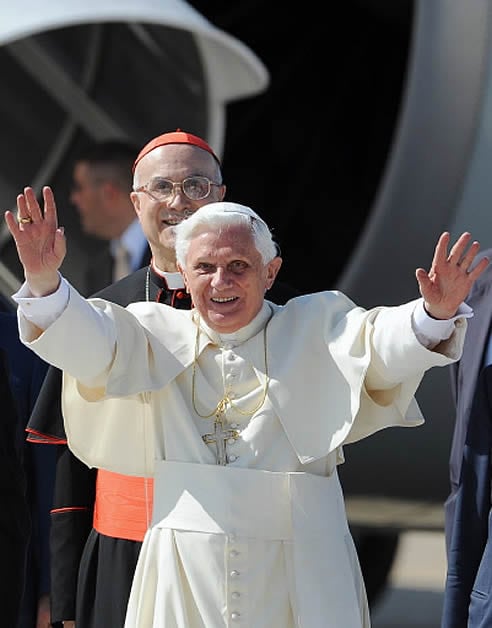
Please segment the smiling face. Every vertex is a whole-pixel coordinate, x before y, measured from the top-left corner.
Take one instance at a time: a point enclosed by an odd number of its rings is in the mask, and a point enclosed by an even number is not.
[[[223,199],[225,192],[225,185],[211,187],[210,195],[203,199],[196,201],[188,199],[180,186],[175,186],[174,194],[165,202],[154,201],[146,192],[132,192],[131,199],[145,235],[151,247],[155,262],[159,269],[165,271],[175,271],[175,226],[205,204]],[[215,182],[221,182],[219,167],[213,156],[197,146],[185,144],[170,144],[156,148],[141,159],[136,168],[134,180],[135,188],[149,184],[157,178],[167,179],[174,182],[180,182],[191,176],[204,176]]]
[[[186,269],[181,269],[185,280],[185,284],[190,292],[194,305],[205,322],[214,330],[220,333],[231,333],[248,324],[259,312],[263,303],[265,291],[271,287],[283,261],[278,256],[265,265],[255,245],[252,234],[246,226],[229,226],[218,232],[205,228],[191,240],[186,259]]]

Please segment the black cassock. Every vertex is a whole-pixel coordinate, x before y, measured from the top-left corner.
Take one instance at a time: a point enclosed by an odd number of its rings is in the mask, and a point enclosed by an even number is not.
[[[142,542],[103,535],[93,528],[93,519],[97,470],[88,468],[71,453],[67,446],[61,411],[61,370],[50,367],[28,425],[28,441],[51,443],[59,446],[55,492],[51,523],[51,592],[53,621],[76,619],[76,625],[85,628],[122,628],[134,573]],[[149,300],[161,302],[180,309],[191,309],[191,299],[183,290],[169,290],[164,278],[150,266],[141,269],[94,295],[125,307],[130,303]],[[298,291],[281,282],[276,282],[266,296],[271,301],[282,304],[292,297],[299,295]]]

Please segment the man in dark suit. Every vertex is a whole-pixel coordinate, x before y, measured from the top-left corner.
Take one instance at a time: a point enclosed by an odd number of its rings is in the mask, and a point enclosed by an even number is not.
[[[55,452],[49,447],[35,447],[25,442],[25,427],[47,370],[47,364],[26,350],[19,339],[15,309],[2,297],[0,301],[0,378],[2,413],[0,445],[0,474],[2,485],[2,513],[0,517],[0,528],[3,543],[2,562],[4,567],[3,584],[2,625],[23,628],[46,627],[51,626],[50,608],[49,531],[55,472]]]
[[[75,617],[77,626],[85,628],[119,628],[123,626],[129,592],[148,517],[148,504],[153,502],[151,481],[100,471],[88,470],[66,447],[62,447],[58,465],[57,481],[52,521],[52,580],[53,618],[64,620],[66,626]],[[136,213],[152,251],[151,263],[97,294],[122,306],[137,301],[157,301],[188,310],[192,305],[176,266],[174,246],[174,226],[205,204],[222,199],[226,193],[219,160],[210,146],[202,139],[190,134],[178,131],[164,134],[149,142],[138,155],[134,167],[134,189],[131,196]],[[29,425],[32,439],[66,443],[60,412],[60,372],[51,368]],[[298,293],[284,284],[276,282],[268,298],[281,304]],[[117,503],[118,508],[108,506]]]
[[[492,268],[490,264],[475,283],[466,301],[473,309],[474,315],[468,322],[468,327],[462,356],[460,361],[450,366],[451,378],[451,387],[456,409],[454,432],[449,464],[451,491],[445,505],[445,522],[446,546],[449,554],[449,547],[452,531],[457,490],[460,483],[461,467],[464,447],[473,400],[479,374],[483,366],[492,362],[492,352],[489,353],[489,344],[492,349],[491,325],[492,321]],[[476,260],[486,257],[492,260],[492,249],[482,251]]]
[[[25,578],[27,549],[30,536],[30,522],[29,509],[25,491],[25,477],[22,467],[21,456],[15,434],[18,423],[18,418],[9,381],[8,359],[4,350],[0,348],[0,392],[2,400],[2,419],[0,423],[0,478],[3,504],[0,516],[0,537],[2,545],[2,585],[4,600],[2,607],[2,616],[7,625],[16,626],[19,618]]]
[[[469,321],[462,357],[456,364],[451,365],[451,386],[456,409],[454,433],[449,464],[451,491],[445,505],[445,524],[447,559],[447,574],[442,619],[442,628],[481,628],[492,625],[492,607],[488,601],[492,579],[492,563],[488,541],[488,523],[491,500],[490,449],[492,445],[492,415],[491,411],[492,385],[492,269],[489,265],[474,285],[466,301],[473,309],[474,315]],[[492,248],[482,252],[477,258],[487,257],[492,260]]]
[[[150,260],[150,249],[130,198],[133,183],[132,176],[132,166],[139,148],[128,142],[117,140],[109,140],[91,144],[78,154],[72,173],[72,187],[70,199],[78,212],[82,229],[86,234],[101,239],[101,251],[89,258],[80,291],[87,295],[93,294],[141,267],[147,265]]]
[[[491,514],[492,498],[491,494],[492,482],[492,365],[488,364],[479,374],[470,412],[461,468],[460,482],[455,495],[454,518],[449,542],[448,563],[441,628],[487,628],[492,625],[492,523]]]

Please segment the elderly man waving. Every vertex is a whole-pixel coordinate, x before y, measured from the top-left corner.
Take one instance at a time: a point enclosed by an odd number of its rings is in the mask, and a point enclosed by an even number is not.
[[[87,465],[154,478],[154,501],[128,604],[125,628],[216,628],[234,626],[262,628],[368,628],[370,621],[362,577],[348,526],[336,466],[343,461],[343,446],[391,425],[416,426],[424,421],[413,396],[426,370],[459,359],[470,310],[463,302],[475,280],[488,264],[487,258],[471,269],[480,245],[465,232],[449,250],[449,233],[441,234],[429,273],[420,267],[415,273],[422,297],[397,307],[359,308],[341,292],[329,291],[293,298],[284,306],[276,306],[263,297],[282,265],[267,225],[252,209],[231,202],[210,203],[176,227],[176,258],[194,306],[190,312],[155,303],[137,303],[124,308],[99,299],[84,300],[58,273],[66,248],[51,189],[45,187],[43,211],[29,187],[18,198],[18,217],[7,211],[6,218],[24,268],[26,281],[16,296],[22,341],[48,362],[64,370],[63,402],[69,446]]]

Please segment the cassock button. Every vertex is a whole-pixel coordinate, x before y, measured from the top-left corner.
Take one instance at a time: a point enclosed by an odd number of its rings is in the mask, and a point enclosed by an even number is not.
[[[238,599],[242,596],[241,595],[239,592],[235,591],[231,593],[231,596],[232,598],[237,600]]]
[[[240,554],[239,553],[238,551],[233,549],[233,550],[230,551],[230,556],[232,557],[236,557]]]
[[[236,570],[232,570],[230,573],[230,577],[235,578],[237,578],[240,574],[240,572]]]
[[[239,457],[233,454],[228,457],[228,458],[230,462],[234,462],[237,461],[238,458]]]
[[[236,440],[233,438],[229,438],[228,441],[227,441],[229,445],[231,445],[235,444]]]
[[[236,622],[239,621],[240,621],[240,613],[236,612],[232,612],[231,615],[231,620]]]

